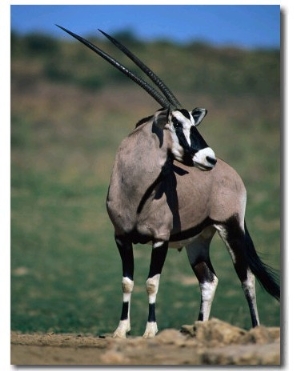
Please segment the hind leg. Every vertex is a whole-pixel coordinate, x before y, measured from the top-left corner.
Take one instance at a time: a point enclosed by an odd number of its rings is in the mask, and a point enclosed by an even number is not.
[[[256,300],[255,277],[250,268],[247,262],[247,258],[245,254],[246,244],[246,236],[244,228],[242,228],[237,218],[232,217],[224,224],[216,226],[220,236],[226,245],[231,256],[235,270],[240,280],[249,308],[253,327],[257,326],[260,324]]]
[[[187,254],[192,268],[198,280],[201,294],[200,307],[198,318],[199,321],[205,321],[209,319],[212,304],[217,286],[218,282],[218,278],[217,278],[211,263],[209,255],[209,248],[211,240],[216,230],[212,228],[207,228],[198,238],[186,247]]]

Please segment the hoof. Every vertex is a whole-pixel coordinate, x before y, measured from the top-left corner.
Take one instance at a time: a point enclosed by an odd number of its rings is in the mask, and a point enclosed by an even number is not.
[[[131,329],[130,324],[128,320],[122,320],[124,321],[120,321],[118,328],[115,331],[113,335],[113,338],[126,338],[126,333],[128,333]]]
[[[155,336],[158,331],[157,323],[155,322],[148,322],[146,326],[146,329],[144,333],[143,338],[151,338],[155,337]]]
[[[120,329],[118,329],[114,332],[113,337],[114,338],[120,338],[125,339],[126,337],[126,331],[124,332],[125,331],[120,331]]]

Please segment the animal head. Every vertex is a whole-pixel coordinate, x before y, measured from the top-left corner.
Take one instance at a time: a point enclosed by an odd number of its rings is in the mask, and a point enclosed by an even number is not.
[[[168,130],[170,132],[171,140],[171,151],[176,160],[190,166],[194,166],[202,170],[211,170],[215,165],[217,161],[214,151],[209,147],[196,127],[202,121],[208,110],[201,108],[196,108],[190,112],[185,109],[177,109],[171,110],[169,109],[157,111],[154,117],[154,123],[162,129]]]
[[[210,148],[196,128],[206,115],[207,111],[203,108],[196,108],[189,112],[185,109],[182,109],[179,101],[165,84],[156,74],[128,49],[118,41],[104,32],[99,30],[107,38],[136,64],[153,82],[161,92],[158,91],[141,78],[132,72],[105,52],[87,40],[63,27],[57,26],[78,40],[122,72],[140,86],[153,98],[161,105],[162,109],[158,111],[154,116],[155,123],[160,127],[169,131],[172,139],[171,151],[177,160],[191,166],[195,166],[202,170],[211,170],[215,165],[217,161],[214,151]]]

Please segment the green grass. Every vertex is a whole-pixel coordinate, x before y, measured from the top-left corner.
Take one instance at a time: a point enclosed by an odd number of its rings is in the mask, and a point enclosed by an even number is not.
[[[54,142],[55,156],[46,146],[31,144],[22,148],[22,156],[12,167],[12,237],[11,241],[12,289],[12,329],[25,332],[78,332],[98,334],[113,331],[118,322],[121,308],[121,263],[113,237],[113,230],[105,209],[105,201],[109,174],[97,176],[96,168],[91,165],[86,168],[83,164],[97,154],[98,149],[94,149],[92,136],[87,149],[81,147],[82,155],[64,163],[64,157],[72,156],[73,144]],[[157,316],[160,329],[171,327],[179,328],[183,324],[192,323],[197,318],[199,303],[199,291],[184,251],[170,250],[163,272],[157,306]],[[268,178],[254,183],[255,189],[251,189],[247,217],[249,227],[259,251],[264,252],[267,262],[279,268],[279,213],[278,186],[273,185]],[[228,253],[217,236],[211,248],[212,260],[220,280],[211,315],[242,327],[250,327],[250,320],[246,303]],[[151,247],[147,246],[135,246],[136,270],[132,309],[132,334],[141,334],[144,329],[147,313],[147,297],[145,291],[145,281],[148,270]],[[279,325],[280,317],[279,305],[258,286],[258,302],[262,323],[266,325]],[[183,278],[188,278],[188,284],[184,283]],[[43,160],[37,156],[48,158]],[[21,125],[21,135],[24,130]]]
[[[115,153],[121,140],[141,117],[150,115],[157,107],[146,94],[141,94],[138,88],[111,86],[102,91],[93,92],[69,85],[46,81],[39,75],[41,68],[34,68],[35,63],[23,63],[19,55],[12,60],[11,195],[11,329],[23,332],[88,333],[97,334],[113,332],[117,325],[121,310],[121,263],[113,236],[113,229],[105,209],[106,194]],[[218,155],[235,167],[244,179],[248,192],[247,223],[257,249],[268,264],[280,271],[280,157],[279,98],[245,97],[227,96],[222,99],[180,91],[179,99],[191,109],[198,104],[208,108],[209,114],[200,128],[205,138]],[[157,316],[159,329],[193,323],[197,319],[199,304],[199,289],[185,253],[170,249],[163,272],[157,302]],[[216,235],[211,248],[211,259],[220,280],[211,315],[247,329],[251,326],[247,305],[227,249]],[[148,307],[145,283],[148,272],[151,247],[139,245],[134,248],[136,258],[135,267],[135,288],[132,300],[132,335],[143,334]],[[259,310],[262,324],[277,327],[280,323],[280,305],[257,285]]]

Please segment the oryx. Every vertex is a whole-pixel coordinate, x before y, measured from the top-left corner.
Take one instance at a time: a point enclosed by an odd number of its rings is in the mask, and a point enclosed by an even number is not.
[[[182,108],[178,100],[160,79],[130,51],[116,40],[102,31],[101,32],[145,72],[162,92],[161,93],[100,49],[85,39],[64,28],[58,26],[87,46],[145,89],[162,106],[154,114],[139,121],[135,128],[122,142],[117,152],[112,172],[107,198],[107,210],[115,230],[115,240],[122,260],[123,276],[122,282],[123,294],[123,302],[120,322],[114,334],[115,337],[126,337],[126,333],[130,331],[130,304],[134,283],[134,267],[133,244],[152,244],[150,268],[146,284],[149,301],[149,312],[144,337],[154,337],[158,330],[156,322],[155,305],[160,277],[167,253],[168,247],[185,248],[192,268],[199,282],[201,298],[198,320],[203,321],[208,320],[218,280],[210,259],[209,252],[210,243],[217,230],[228,249],[248,303],[253,327],[259,325],[255,288],[255,277],[270,294],[279,300],[281,290],[271,269],[261,261],[257,254],[245,223],[246,190],[242,180],[233,168],[220,159],[216,159],[214,152],[207,144],[196,128],[206,115],[206,109],[196,108],[191,111]]]

